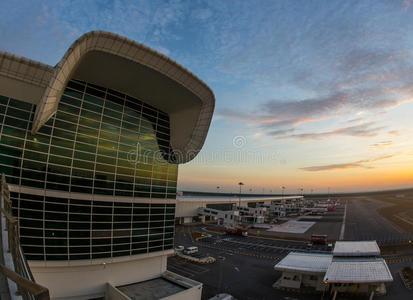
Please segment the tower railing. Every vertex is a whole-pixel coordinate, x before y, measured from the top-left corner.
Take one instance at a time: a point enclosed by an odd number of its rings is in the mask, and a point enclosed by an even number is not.
[[[10,263],[7,268],[6,263],[0,265],[0,273],[15,283],[17,287],[17,294],[25,300],[31,299],[38,300],[50,300],[49,291],[48,289],[36,283],[31,272],[20,246],[18,222],[12,215],[12,205],[9,188],[7,184],[5,175],[3,173],[1,181],[0,200],[1,204],[0,213],[0,238],[4,241],[3,236],[7,232],[7,246],[4,242],[0,252],[0,253],[4,259],[6,252],[11,254],[13,266]],[[10,295],[10,298],[14,298],[14,295]],[[4,223],[6,228],[2,228]]]

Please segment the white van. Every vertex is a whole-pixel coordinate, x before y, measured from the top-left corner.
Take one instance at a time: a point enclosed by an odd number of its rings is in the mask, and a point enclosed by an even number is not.
[[[188,247],[184,250],[184,254],[193,254],[198,252],[198,247],[194,246],[190,246],[192,247]]]
[[[179,252],[184,250],[184,246],[180,245],[179,245],[175,247],[175,251]]]

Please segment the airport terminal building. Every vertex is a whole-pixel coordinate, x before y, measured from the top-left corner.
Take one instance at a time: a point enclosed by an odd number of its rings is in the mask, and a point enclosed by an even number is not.
[[[119,286],[131,285],[152,280],[164,280],[169,283],[180,282],[184,290],[175,289],[179,299],[198,299],[203,285],[166,272],[167,256],[173,252],[173,242],[178,164],[187,162],[194,158],[203,146],[214,110],[214,94],[206,84],[172,60],[136,42],[108,32],[95,31],[87,33],[75,41],[58,64],[54,67],[0,51],[0,168],[9,186],[14,216],[18,219],[22,249],[37,282],[49,288],[53,298],[87,298],[103,296],[108,282],[115,291]]]

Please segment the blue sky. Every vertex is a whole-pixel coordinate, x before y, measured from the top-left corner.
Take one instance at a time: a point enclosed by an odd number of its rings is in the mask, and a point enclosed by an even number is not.
[[[204,148],[197,159],[180,167],[179,189],[210,190],[236,191],[236,182],[245,181],[245,190],[253,192],[280,192],[280,186],[286,186],[288,192],[295,192],[300,188],[322,192],[329,186],[335,191],[348,191],[406,187],[411,186],[413,175],[413,120],[413,2],[408,0],[380,1],[150,1],[4,1],[0,3],[0,49],[52,65],[56,64],[73,41],[84,33],[93,30],[108,30],[138,41],[174,59],[204,80],[214,91],[216,98],[216,109],[212,125]]]

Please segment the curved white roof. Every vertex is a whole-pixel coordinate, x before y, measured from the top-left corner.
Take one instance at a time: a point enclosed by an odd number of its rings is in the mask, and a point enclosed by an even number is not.
[[[117,90],[143,101],[164,111],[170,115],[171,145],[177,157],[177,163],[186,163],[195,157],[202,147],[207,136],[215,105],[215,98],[211,89],[203,82],[189,71],[167,57],[139,43],[112,33],[101,31],[93,31],[83,35],[73,43],[59,63],[54,67],[49,66],[23,58],[6,53],[0,51],[0,88],[8,96],[35,103],[37,107],[32,129],[33,134],[37,132],[57,110],[61,95],[69,80],[73,78],[82,80]]]
[[[371,257],[369,258],[334,258],[325,275],[324,281],[330,283],[365,283],[388,282],[394,281],[389,269],[384,259],[380,258]]]
[[[376,256],[380,255],[380,249],[378,246],[376,241],[337,241],[334,248],[333,253],[334,256]]]
[[[312,253],[290,252],[287,256],[274,266],[274,269],[280,271],[286,271],[306,273],[312,274],[316,273],[323,274],[326,272],[332,261],[333,256],[330,254]]]

